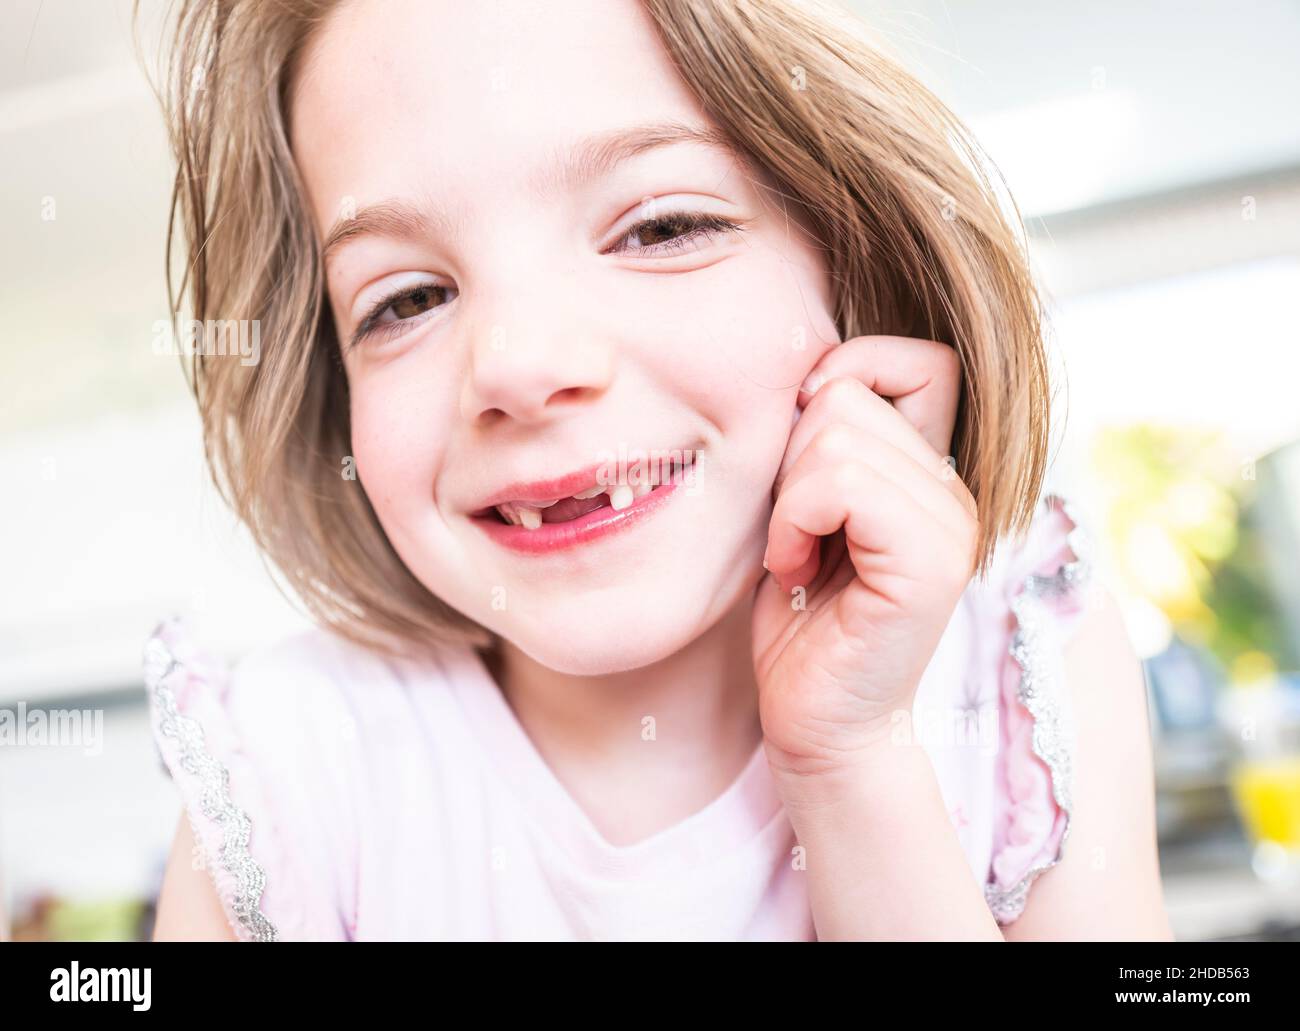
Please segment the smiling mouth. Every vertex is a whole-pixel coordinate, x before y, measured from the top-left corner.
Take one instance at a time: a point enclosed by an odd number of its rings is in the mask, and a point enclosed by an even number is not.
[[[660,462],[649,462],[626,469],[618,482],[602,483],[593,480],[593,486],[571,495],[555,498],[505,501],[472,513],[473,517],[501,525],[522,527],[529,531],[536,531],[546,524],[570,523],[605,507],[620,512],[630,508],[638,501],[665,485],[678,483],[691,474],[695,464],[693,451],[674,452]]]

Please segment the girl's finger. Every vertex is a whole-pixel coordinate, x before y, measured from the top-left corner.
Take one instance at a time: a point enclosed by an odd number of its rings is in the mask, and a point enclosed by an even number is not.
[[[858,379],[839,377],[821,386],[792,430],[773,489],[778,496],[785,480],[811,441],[832,425],[842,424],[865,430],[881,438],[907,455],[945,487],[972,518],[977,516],[976,505],[973,497],[950,463],[941,457],[902,414]]]
[[[968,583],[974,555],[965,540],[953,540],[950,530],[936,522],[935,516],[874,469],[864,464],[852,463],[822,468],[790,484],[776,503],[770,525],[766,565],[784,588],[783,577],[803,568],[820,538],[843,527],[852,560],[861,578],[871,574],[900,576],[909,581],[941,582],[951,577],[954,585]]]
[[[929,511],[956,537],[970,532],[975,522],[974,517],[947,483],[917,462],[912,456],[872,430],[843,421],[822,427],[805,447],[782,484],[782,491],[801,478],[822,468],[856,462],[870,466],[912,497],[915,502]]]
[[[851,338],[833,347],[820,359],[805,383],[810,389],[799,388],[798,403],[805,404],[814,396],[817,386],[838,377],[850,377],[858,380],[875,393],[892,401],[893,405],[941,457],[950,453],[962,380],[961,358],[953,347],[936,341],[896,336],[872,335]]]

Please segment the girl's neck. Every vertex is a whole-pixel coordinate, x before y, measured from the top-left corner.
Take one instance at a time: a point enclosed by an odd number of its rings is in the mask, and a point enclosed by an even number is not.
[[[626,672],[597,676],[574,676],[549,670],[503,640],[489,659],[489,669],[524,730],[556,776],[610,844],[631,844],[677,823],[717,798],[743,769],[762,740],[752,662],[750,625],[752,598],[748,598],[687,647],[653,665]]]

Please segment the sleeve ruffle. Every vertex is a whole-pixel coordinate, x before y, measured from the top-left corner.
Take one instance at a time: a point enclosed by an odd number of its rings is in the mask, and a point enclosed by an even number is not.
[[[203,861],[213,879],[226,916],[239,939],[246,941],[271,941],[312,937],[296,887],[292,856],[283,846],[264,776],[247,751],[231,699],[231,678],[226,668],[195,645],[186,626],[175,618],[162,622],[145,643],[144,672],[153,737],[168,774],[178,788]]]
[[[1021,543],[1011,552],[1002,584],[1010,639],[1000,670],[1001,752],[998,764],[999,803],[995,816],[993,851],[984,896],[998,924],[1010,924],[1022,914],[1033,880],[1060,860],[1069,831],[1071,809],[1073,730],[1064,674],[1063,651],[1087,605],[1086,595],[1091,583],[1090,537],[1066,498],[1048,493]]]

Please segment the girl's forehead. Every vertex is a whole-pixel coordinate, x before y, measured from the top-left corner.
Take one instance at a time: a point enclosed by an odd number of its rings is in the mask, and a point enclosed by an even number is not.
[[[499,0],[470,4],[452,0],[352,0],[331,13],[307,40],[293,86],[291,119],[293,149],[307,179],[358,178],[393,168],[395,162],[421,162],[483,172],[552,150],[561,142],[628,125],[667,121],[705,125],[704,113],[675,70],[639,0]]]

